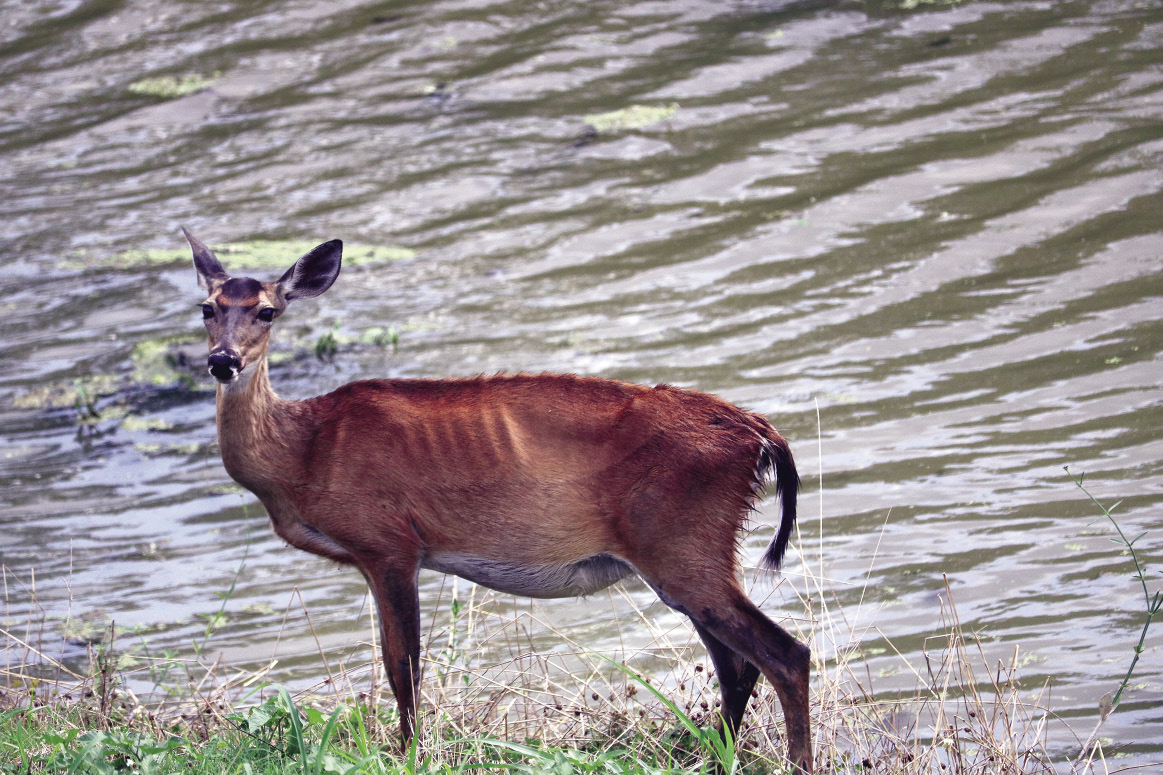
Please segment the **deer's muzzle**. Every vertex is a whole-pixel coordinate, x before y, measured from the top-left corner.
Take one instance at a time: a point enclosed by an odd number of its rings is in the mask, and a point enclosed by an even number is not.
[[[226,383],[232,381],[242,369],[242,360],[237,354],[227,351],[212,352],[208,358],[208,372],[221,383]]]

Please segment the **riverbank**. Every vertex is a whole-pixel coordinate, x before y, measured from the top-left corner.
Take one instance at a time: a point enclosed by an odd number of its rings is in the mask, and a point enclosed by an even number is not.
[[[774,692],[762,680],[749,708],[737,753],[721,746],[713,729],[718,684],[701,650],[667,632],[623,662],[577,649],[538,655],[523,647],[521,616],[500,617],[472,597],[467,603],[452,603],[451,629],[434,640],[441,645],[426,655],[421,724],[423,732],[414,750],[398,752],[398,719],[392,697],[375,664],[334,667],[320,653],[321,684],[294,692],[264,682],[265,671],[244,672],[196,659],[127,659],[106,641],[93,644],[88,669],[72,680],[46,678],[53,661],[29,648],[27,665],[7,671],[7,686],[0,691],[0,772],[383,773],[447,773],[473,770],[560,773],[708,773],[718,759],[729,772],[766,773],[786,770],[780,715]],[[804,612],[822,658],[814,669],[813,726],[820,773],[1036,773],[1053,771],[1055,757],[1045,749],[1046,725],[1052,717],[1047,686],[1022,680],[1023,655],[1016,647],[1009,662],[991,662],[977,637],[963,632],[946,587],[942,621],[926,644],[923,664],[901,663],[914,679],[913,689],[881,692],[860,646],[821,642],[849,631],[861,612],[813,605]],[[478,664],[473,645],[507,638],[515,645],[506,664]],[[131,689],[146,675],[162,679],[146,701]],[[635,665],[649,662],[651,679],[639,674]],[[17,647],[9,635],[8,655]]]

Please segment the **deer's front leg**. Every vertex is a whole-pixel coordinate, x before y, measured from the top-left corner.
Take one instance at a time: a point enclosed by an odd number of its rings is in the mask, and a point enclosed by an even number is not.
[[[391,561],[380,560],[364,570],[377,605],[380,619],[382,655],[391,687],[395,695],[399,711],[402,737],[402,748],[406,751],[417,728],[416,708],[421,674],[420,659],[420,630],[417,579],[419,558],[398,558]]]

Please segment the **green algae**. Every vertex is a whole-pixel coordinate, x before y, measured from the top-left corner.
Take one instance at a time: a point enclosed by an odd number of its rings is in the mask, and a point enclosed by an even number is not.
[[[98,614],[75,618],[69,618],[60,623],[59,628],[62,637],[67,641],[79,643],[99,643],[112,627],[112,621]]]
[[[913,10],[922,6],[947,6],[949,7],[959,5],[966,0],[902,0],[899,7],[904,10]]]
[[[111,635],[116,639],[131,637],[141,638],[146,635],[165,631],[169,625],[164,622],[145,622],[127,627],[118,625],[101,610],[86,613],[79,616],[68,616],[62,619],[55,619],[54,628],[64,639],[77,643],[99,644]],[[134,558],[153,559],[159,556],[156,543],[151,543],[146,547],[126,555]],[[130,645],[129,651],[137,651],[139,647]],[[128,664],[137,664],[134,660]]]
[[[91,410],[96,400],[102,397],[112,395],[118,391],[120,380],[113,374],[98,374],[80,378],[49,383],[31,389],[13,399],[13,406],[22,409],[44,409],[79,408],[86,407]]]
[[[146,78],[137,81],[129,85],[128,90],[133,94],[157,97],[165,99],[171,99],[188,95],[205,89],[213,85],[221,76],[221,72],[215,72],[210,77],[192,73],[179,76],[170,75]]]
[[[642,129],[663,122],[671,120],[677,112],[679,106],[676,102],[660,106],[632,105],[624,109],[598,114],[585,115],[584,121],[598,133],[609,133]]]
[[[128,415],[122,422],[120,427],[124,430],[132,432],[145,431],[167,431],[173,428],[171,423],[160,417],[144,417],[137,415]]]
[[[339,325],[337,320],[330,330],[321,335],[315,343],[314,350],[316,357],[320,360],[330,362],[334,357],[340,344]]]
[[[108,421],[120,420],[128,415],[130,411],[128,407],[121,403],[115,403],[115,404],[107,406],[97,411],[94,409],[87,412],[78,411],[77,424],[85,426],[94,426],[101,422]]]
[[[196,453],[202,449],[202,445],[198,443],[195,442],[191,443],[138,443],[134,445],[135,450],[146,456],[153,457],[173,454],[187,456]]]
[[[317,246],[319,242],[296,240],[255,240],[211,246],[229,271],[247,270],[282,271],[290,267],[298,258]],[[189,247],[134,249],[106,256],[79,253],[58,263],[59,269],[78,270],[99,267],[118,269],[130,269],[151,266],[161,266],[191,262],[191,253]],[[398,246],[378,246],[345,242],[343,250],[343,264],[348,267],[366,266],[413,258],[416,251]]]
[[[314,345],[314,351],[317,358],[322,361],[332,362],[340,347],[353,345],[372,346],[383,349],[391,347],[393,352],[398,352],[399,342],[399,334],[396,326],[373,326],[363,330],[357,336],[352,337],[341,334],[339,321],[335,321],[330,330],[319,336]]]
[[[197,382],[188,372],[179,369],[178,362],[172,351],[174,345],[186,344],[197,340],[196,335],[179,335],[179,336],[148,339],[142,341],[135,345],[131,354],[133,369],[131,377],[134,383],[160,387],[176,385],[190,389],[198,388]]]
[[[398,351],[399,337],[398,331],[395,326],[381,327],[383,326],[374,326],[366,329],[360,333],[357,339],[358,343],[384,348],[391,346],[394,352]]]
[[[288,351],[272,351],[268,353],[267,360],[271,366],[287,363],[294,360],[296,357],[296,353]]]

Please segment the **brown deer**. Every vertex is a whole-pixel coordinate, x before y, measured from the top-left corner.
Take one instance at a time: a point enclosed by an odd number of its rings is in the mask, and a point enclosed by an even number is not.
[[[719,675],[723,733],[734,736],[760,673],[774,685],[784,711],[790,759],[805,773],[813,768],[809,718],[809,649],[765,616],[741,591],[737,553],[738,535],[760,488],[772,472],[782,501],[782,522],[763,559],[767,567],[779,567],[795,521],[798,477],[788,443],[766,419],[705,393],[662,385],[653,388],[607,379],[551,374],[521,374],[455,379],[357,381],[319,397],[293,402],[276,396],[269,382],[267,360],[272,324],[294,299],[317,297],[330,287],[340,272],[342,243],[332,239],[299,258],[276,282],[230,277],[211,250],[183,229],[192,251],[200,285],[210,293],[201,306],[209,341],[208,371],[217,381],[217,430],[226,472],[262,500],[276,533],[293,546],[360,569],[380,610],[383,661],[398,705],[404,746],[417,730],[416,704],[421,673],[417,576],[421,567],[453,574],[502,592],[541,598],[588,595],[637,573],[668,606],[690,617]]]

